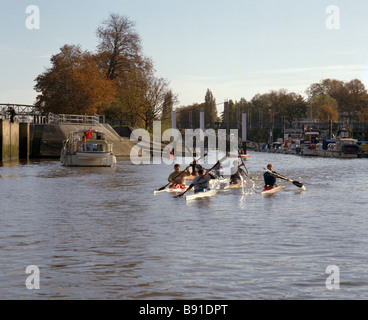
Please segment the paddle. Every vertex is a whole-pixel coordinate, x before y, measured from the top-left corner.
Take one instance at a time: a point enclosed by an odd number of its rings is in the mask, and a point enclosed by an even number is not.
[[[187,167],[182,171],[174,178],[171,180],[174,181],[176,179],[186,171],[189,167],[189,166]],[[172,183],[173,182],[169,182],[169,183],[162,187],[156,190],[157,191],[161,191],[165,189],[168,185]],[[207,153],[205,153],[205,154],[196,160],[197,161],[198,161],[203,158],[207,156]]]
[[[252,177],[251,177],[247,168],[246,167],[244,162],[242,158],[240,157],[241,162],[244,167],[246,171],[244,173],[246,177],[247,177],[252,181],[253,181]],[[241,155],[240,150],[239,148],[239,155]]]
[[[280,178],[284,180],[287,180],[291,182],[296,186],[300,188],[304,188],[304,184],[300,182],[296,181],[294,181],[283,176],[279,174],[276,174],[271,171],[267,169],[264,169],[268,172],[272,174],[276,177]]]
[[[184,196],[185,193],[189,191],[189,190],[193,188],[193,186],[199,182],[205,175],[204,175],[200,178],[199,178],[197,182],[193,184],[193,182],[187,189],[187,190],[180,194],[174,197],[180,197]],[[211,169],[207,170],[208,172],[212,171],[215,167],[223,162],[227,157],[227,155],[218,161],[216,163]]]

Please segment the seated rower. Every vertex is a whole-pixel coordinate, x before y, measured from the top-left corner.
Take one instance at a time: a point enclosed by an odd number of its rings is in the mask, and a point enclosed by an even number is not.
[[[213,168],[212,172],[213,171],[217,178],[223,178],[223,167],[221,163],[219,163]]]
[[[199,169],[198,172],[198,176],[194,179],[192,183],[189,187],[191,189],[194,185],[194,193],[202,192],[210,190],[209,183],[210,180],[212,179],[216,179],[216,177],[209,172],[209,171],[204,174],[204,169]]]
[[[274,169],[272,164],[268,164],[267,167],[268,171],[267,171],[264,173],[265,189],[271,189],[277,186],[276,183],[276,178],[280,177],[279,176],[278,173],[273,170]],[[287,179],[287,181],[292,181],[289,179]]]
[[[181,168],[179,164],[175,164],[174,169],[175,171],[169,175],[168,180],[172,184],[168,187],[176,189],[175,188],[185,189],[186,187],[184,180],[186,176],[190,176],[189,167],[187,167],[181,174]]]
[[[230,183],[231,185],[238,184],[242,183],[242,178],[246,176],[246,175],[243,169],[240,168],[239,162],[235,160],[233,163],[234,167],[232,170],[236,170],[236,172],[230,176]]]
[[[200,164],[197,164],[197,160],[194,159],[190,164],[191,169],[192,173],[191,171],[191,176],[194,177],[198,176],[198,170],[203,168],[202,167]]]

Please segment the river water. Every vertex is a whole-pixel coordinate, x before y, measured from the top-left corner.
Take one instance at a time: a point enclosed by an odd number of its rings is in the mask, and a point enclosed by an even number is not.
[[[172,165],[133,165],[128,161],[118,161],[116,168],[65,168],[57,161],[47,160],[0,166],[1,211],[0,220],[0,299],[231,299],[236,300],[259,299],[368,299],[368,219],[367,215],[368,187],[366,170],[368,159],[344,160],[253,152],[245,164],[256,183],[255,190],[249,188],[244,195],[240,189],[220,192],[214,197],[187,203],[184,198],[176,198],[169,193],[154,195],[153,190],[166,184],[167,177],[172,171]],[[279,185],[285,185],[284,191],[271,196],[260,196],[263,168],[270,162],[274,164],[275,170],[294,180],[303,182],[308,190],[304,192],[288,181],[280,180]],[[29,290],[25,283],[30,274],[26,274],[26,266],[38,266],[40,289]],[[334,273],[325,272],[329,266],[335,266]],[[328,280],[333,287],[325,285]]]

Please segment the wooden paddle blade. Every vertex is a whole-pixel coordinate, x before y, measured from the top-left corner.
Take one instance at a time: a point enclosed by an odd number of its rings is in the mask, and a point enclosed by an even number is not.
[[[291,182],[296,186],[300,188],[303,188],[304,186],[304,184],[303,183],[296,181]]]

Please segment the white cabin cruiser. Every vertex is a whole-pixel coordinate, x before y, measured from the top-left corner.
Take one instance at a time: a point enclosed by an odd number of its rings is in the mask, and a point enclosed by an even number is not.
[[[71,132],[68,139],[64,141],[60,159],[63,166],[99,167],[110,167],[116,164],[116,158],[112,150],[112,144],[106,141],[105,135],[102,131],[94,130],[90,129],[84,129]]]

